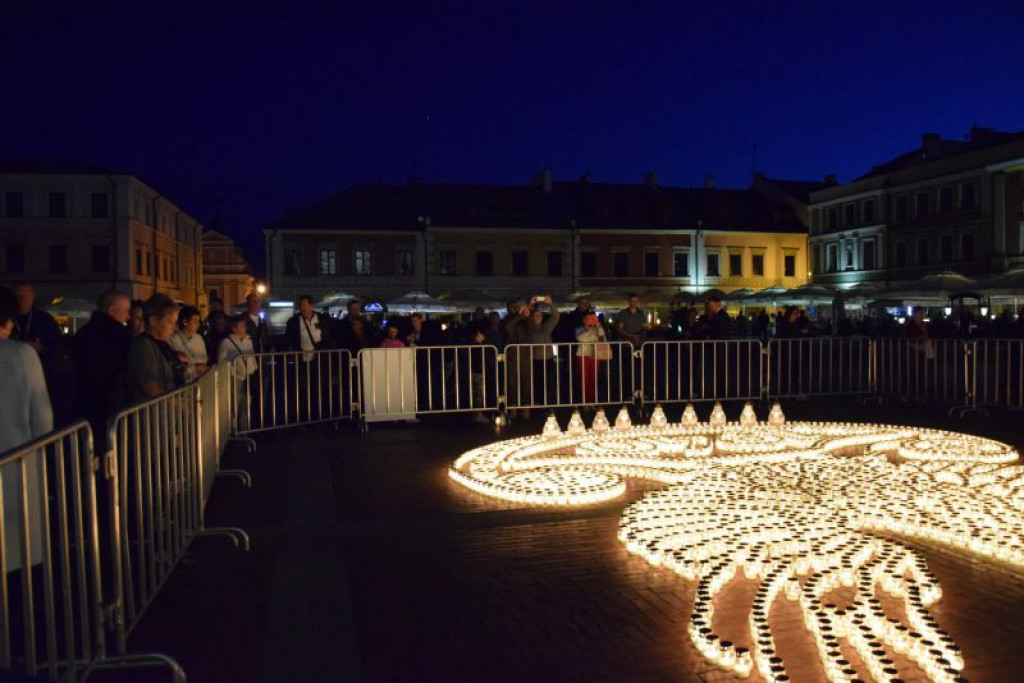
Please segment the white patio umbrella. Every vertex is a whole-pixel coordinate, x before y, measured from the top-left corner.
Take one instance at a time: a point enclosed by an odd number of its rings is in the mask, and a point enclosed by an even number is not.
[[[944,271],[939,273],[932,274],[901,286],[896,287],[885,293],[885,298],[910,300],[917,303],[945,303],[952,296],[958,293],[970,291],[976,288],[977,281],[952,271]]]
[[[387,302],[388,311],[392,313],[452,313],[457,310],[455,306],[444,303],[422,291],[412,291],[396,299]]]

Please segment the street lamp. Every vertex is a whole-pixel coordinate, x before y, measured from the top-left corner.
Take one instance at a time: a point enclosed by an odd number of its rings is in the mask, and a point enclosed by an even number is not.
[[[265,295],[268,290],[267,285],[262,282],[258,282],[255,286],[255,292],[261,296]]]

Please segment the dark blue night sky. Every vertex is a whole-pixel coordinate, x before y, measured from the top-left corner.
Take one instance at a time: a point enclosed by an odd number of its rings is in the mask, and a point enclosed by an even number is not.
[[[272,218],[351,184],[378,181],[404,183],[410,173],[427,182],[527,183],[539,168],[550,165],[557,179],[573,179],[588,171],[597,181],[638,182],[652,169],[664,185],[700,185],[705,174],[715,174],[721,187],[747,186],[753,165],[774,177],[812,179],[836,172],[842,182],[917,144],[925,130],[962,138],[973,123],[1008,130],[1024,130],[1024,88],[1022,83],[1024,7],[1018,0],[1002,2],[719,2],[547,2],[285,3],[155,2],[46,3],[7,2],[0,34],[0,75],[6,96],[0,108],[0,156],[69,159],[121,168],[142,177],[206,223],[219,208],[227,232],[239,237],[256,259],[259,229]]]

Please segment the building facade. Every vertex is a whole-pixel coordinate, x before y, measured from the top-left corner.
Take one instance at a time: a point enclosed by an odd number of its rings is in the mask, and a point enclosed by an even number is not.
[[[203,282],[210,310],[229,311],[235,306],[243,302],[248,294],[254,291],[255,280],[251,268],[238,244],[228,236],[216,230],[208,230],[202,234],[202,256]]]
[[[1005,133],[974,126],[965,140],[949,140],[932,133],[922,135],[921,146],[882,164],[852,182],[820,190],[811,195],[811,264],[814,282],[843,289],[864,282],[883,289],[904,286],[924,276],[941,271],[955,271],[972,278],[999,273],[1024,264],[1024,133]]]
[[[76,164],[9,162],[0,164],[0,282],[8,284],[24,280],[35,285],[40,302],[56,299],[93,301],[105,290],[116,288],[142,300],[159,291],[187,304],[205,307],[202,277],[201,224],[160,193],[134,176]]]
[[[322,299],[341,293],[387,300],[419,289],[441,298],[472,288],[497,301],[546,293],[564,301],[575,293],[599,290],[636,291],[649,299],[670,297],[682,290],[794,287],[808,282],[807,227],[794,207],[755,188],[738,190],[662,188],[649,176],[636,185],[592,183],[585,177],[576,182],[554,182],[549,171],[541,171],[531,185],[509,186],[424,184],[355,186],[308,208],[291,213],[265,229],[270,285],[275,298],[293,298],[303,292]]]

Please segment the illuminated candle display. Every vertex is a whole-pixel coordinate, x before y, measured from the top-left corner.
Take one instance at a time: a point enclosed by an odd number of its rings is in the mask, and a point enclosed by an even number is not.
[[[669,485],[647,494],[624,510],[617,535],[629,551],[698,585],[687,634],[699,653],[711,663],[744,679],[755,670],[767,681],[788,680],[784,663],[776,653],[768,613],[777,599],[798,604],[828,680],[900,679],[891,655],[898,655],[917,668],[915,676],[937,681],[956,681],[964,664],[960,651],[928,611],[943,593],[921,556],[895,539],[901,538],[953,550],[985,562],[1024,572],[1024,467],[1017,465],[1018,453],[1006,444],[974,436],[927,429],[871,424],[787,422],[776,404],[769,423],[758,423],[746,409],[741,424],[724,422],[720,406],[716,406],[713,424],[694,422],[689,407],[680,424],[668,424],[659,408],[649,426],[630,426],[624,410],[611,430],[605,418],[583,433],[575,423],[567,433],[547,425],[543,434],[493,443],[462,454],[450,469],[451,479],[483,495],[530,505],[578,506],[612,500],[625,494],[628,477]],[[737,647],[714,631],[714,599],[735,579],[759,584],[748,623],[751,648]],[[878,594],[899,602],[898,614],[887,613]],[[845,658],[851,650],[857,654],[857,666]],[[848,598],[836,601],[832,593],[842,590]]]

